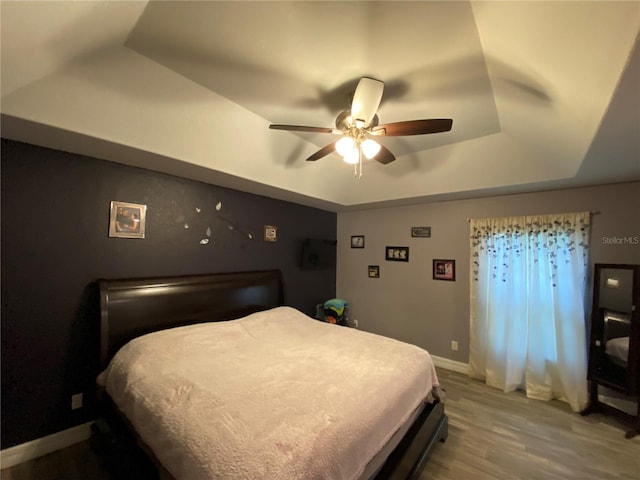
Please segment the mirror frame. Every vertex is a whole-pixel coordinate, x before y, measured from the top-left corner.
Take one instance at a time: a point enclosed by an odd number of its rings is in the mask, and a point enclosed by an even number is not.
[[[639,375],[640,371],[640,328],[638,314],[638,309],[640,302],[640,265],[624,264],[594,264],[593,290],[589,350],[589,357],[588,380],[628,395],[637,394],[640,383]],[[611,310],[600,306],[602,271],[607,269],[624,270],[632,271],[631,305],[629,335],[629,350],[626,368],[612,361],[605,351],[604,326],[604,313]]]

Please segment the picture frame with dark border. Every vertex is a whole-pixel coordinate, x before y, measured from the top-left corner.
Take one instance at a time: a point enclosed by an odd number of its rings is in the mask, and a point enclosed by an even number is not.
[[[431,235],[431,227],[425,226],[421,226],[423,227],[411,227],[411,237],[416,237],[429,238]]]
[[[365,244],[365,236],[363,235],[353,235],[355,236],[351,236],[351,248],[364,248]]]
[[[146,205],[115,201],[110,201],[109,237],[124,238],[135,238],[144,239],[146,227]]]
[[[438,280],[455,281],[455,260],[451,259],[433,259],[433,279]]]
[[[385,249],[385,259],[388,261],[392,261],[409,262],[409,247],[405,246],[386,246]]]
[[[368,277],[371,278],[380,278],[380,269],[379,265],[369,265],[368,268]]]

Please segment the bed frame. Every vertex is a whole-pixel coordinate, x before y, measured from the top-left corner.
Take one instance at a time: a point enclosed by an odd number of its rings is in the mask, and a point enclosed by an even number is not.
[[[107,280],[99,280],[101,318],[100,361],[101,369],[105,368],[118,349],[134,338],[155,331],[195,323],[231,320],[274,307],[284,305],[284,290],[281,272],[277,270],[150,278]],[[437,441],[445,442],[448,432],[448,422],[443,403],[437,402],[426,406],[393,451],[375,478],[379,480],[386,479],[417,479]],[[135,437],[136,441],[159,468],[159,463],[126,421],[117,411],[106,392],[100,392],[101,412],[110,424],[120,421]],[[166,476],[166,470],[160,476]]]

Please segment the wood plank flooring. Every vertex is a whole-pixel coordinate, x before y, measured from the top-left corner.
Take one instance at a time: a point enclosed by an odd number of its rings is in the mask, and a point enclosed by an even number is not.
[[[445,443],[437,445],[420,480],[481,480],[490,479],[509,480],[640,480],[640,436],[633,439],[624,439],[625,427],[610,417],[597,413],[584,417],[572,412],[567,404],[559,401],[545,402],[528,399],[520,392],[506,394],[458,373],[439,369],[438,373],[442,386],[447,390],[446,412],[449,417],[449,437]],[[145,480],[146,475],[129,464],[121,468],[114,468],[113,463],[122,463],[95,453],[87,441],[0,472],[2,480],[122,480],[126,478]]]
[[[583,417],[571,411],[568,404],[559,401],[545,402],[526,398],[523,392],[504,393],[457,373],[439,369],[440,382],[447,391],[445,410],[450,420],[448,441],[435,450],[423,475],[422,479],[445,480],[474,479],[561,480],[575,479],[586,480],[624,479],[640,480],[640,437],[625,439],[626,426],[611,418],[598,413]]]

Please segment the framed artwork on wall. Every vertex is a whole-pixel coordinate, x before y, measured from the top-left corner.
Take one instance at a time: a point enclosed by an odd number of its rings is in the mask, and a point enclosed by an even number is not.
[[[371,265],[369,266],[368,267],[368,277],[371,278],[380,278],[380,267],[377,265]]]
[[[130,238],[145,238],[146,210],[146,205],[122,202],[116,201],[112,201],[110,205],[109,237]]]
[[[455,281],[455,260],[449,259],[433,259],[433,279],[440,280]]]
[[[394,261],[409,262],[409,247],[387,246],[385,249],[386,254],[385,259],[388,261]]]
[[[423,227],[411,227],[411,236],[414,237],[420,237],[429,238],[431,235],[431,227],[425,226]]]
[[[277,240],[277,227],[275,226],[269,225],[265,225],[264,228],[264,241],[272,242],[276,242]]]
[[[365,244],[365,237],[362,235],[354,235],[356,236],[351,236],[351,248],[364,248]]]

